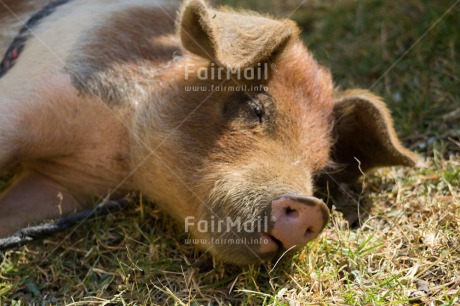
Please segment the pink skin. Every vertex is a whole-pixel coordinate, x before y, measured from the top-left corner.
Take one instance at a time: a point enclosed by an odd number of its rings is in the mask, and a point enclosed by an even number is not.
[[[271,233],[265,233],[261,234],[261,245],[259,251],[263,254],[277,252],[281,246],[283,249],[297,248],[304,245],[318,236],[324,228],[329,219],[329,211],[326,205],[320,200],[314,197],[300,196],[290,194],[286,194],[276,198],[272,203],[272,215],[275,223]]]

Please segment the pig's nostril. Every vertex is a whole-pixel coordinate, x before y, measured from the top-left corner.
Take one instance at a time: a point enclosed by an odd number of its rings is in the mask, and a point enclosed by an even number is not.
[[[308,227],[306,231],[305,230],[305,235],[306,237],[313,233],[314,233],[314,231],[313,227]]]
[[[295,217],[299,215],[298,211],[290,207],[286,207],[285,210],[285,214],[288,216]]]

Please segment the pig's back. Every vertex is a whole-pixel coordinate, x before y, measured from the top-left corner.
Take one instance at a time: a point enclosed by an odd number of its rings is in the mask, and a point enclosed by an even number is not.
[[[67,74],[71,76],[72,84],[80,91],[85,91],[84,86],[91,86],[91,82],[97,77],[103,79],[107,83],[104,73],[111,65],[115,66],[133,60],[137,53],[136,49],[141,39],[138,34],[146,35],[146,31],[140,31],[141,27],[161,20],[163,29],[173,33],[175,14],[171,14],[171,1],[157,0],[61,0],[62,4],[58,5],[51,13],[41,17],[38,23],[28,32],[24,47],[14,64],[0,80],[0,93],[15,100],[28,99],[31,93],[48,86],[50,79],[56,79],[56,75]],[[106,87],[98,93],[108,91]],[[150,18],[147,13],[155,15]],[[157,34],[154,30],[151,34]],[[109,86],[115,86],[111,82]],[[145,47],[142,52],[146,53]]]

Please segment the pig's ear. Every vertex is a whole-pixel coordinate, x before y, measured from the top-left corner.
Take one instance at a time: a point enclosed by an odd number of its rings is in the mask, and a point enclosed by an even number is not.
[[[364,172],[372,168],[398,165],[409,166],[415,166],[420,157],[402,146],[395,132],[391,115],[384,102],[378,97],[365,90],[349,90],[337,96],[334,106],[335,123],[334,125],[335,143],[333,147],[332,158],[338,165],[338,172],[334,175],[338,180],[343,182],[356,180],[360,176],[362,171]]]
[[[185,49],[195,54],[213,61],[222,66],[234,68],[239,67],[244,68],[249,67],[266,60],[272,55],[283,48],[290,40],[298,35],[298,29],[293,21],[285,20],[276,20],[248,13],[244,14],[227,11],[218,11],[210,8],[201,0],[190,0],[184,4],[178,26],[179,35]]]

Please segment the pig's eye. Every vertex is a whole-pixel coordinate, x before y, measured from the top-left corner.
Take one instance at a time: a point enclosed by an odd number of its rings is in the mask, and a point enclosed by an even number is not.
[[[263,106],[259,105],[255,103],[250,103],[250,105],[255,115],[256,115],[260,124],[261,122],[262,124],[265,113]]]
[[[253,128],[263,123],[268,122],[269,113],[271,101],[267,95],[259,94],[249,94],[242,91],[231,96],[222,107],[222,111],[224,118],[228,121],[237,121],[249,128]]]

